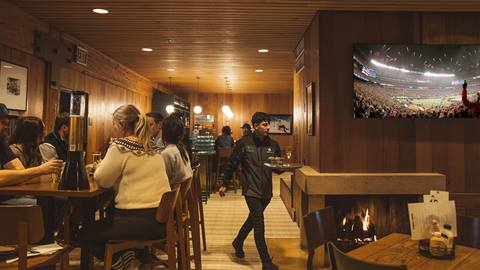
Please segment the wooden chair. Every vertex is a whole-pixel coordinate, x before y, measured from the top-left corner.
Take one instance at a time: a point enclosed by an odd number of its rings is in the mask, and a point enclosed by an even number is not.
[[[156,221],[160,223],[166,223],[166,238],[142,241],[122,240],[112,240],[106,243],[105,251],[104,268],[106,270],[111,269],[112,261],[112,256],[117,252],[132,249],[142,249],[153,246],[164,249],[168,256],[168,261],[159,261],[145,266],[152,267],[159,264],[166,266],[170,270],[176,270],[177,268],[176,262],[177,258],[175,251],[175,244],[184,241],[180,236],[180,229],[177,224],[180,219],[180,215],[176,211],[178,208],[178,201],[180,190],[177,188],[163,194],[162,198],[156,213]],[[185,258],[185,257],[179,244],[179,257]],[[181,262],[180,265],[185,265],[185,262]],[[178,267],[182,270],[181,266]]]
[[[307,270],[313,270],[313,260],[315,253],[316,248],[324,244],[324,265],[327,266],[328,264],[328,260],[326,243],[330,241],[335,241],[337,238],[337,234],[335,221],[333,213],[333,208],[329,207],[326,207],[310,213],[304,216],[303,219],[308,249]]]
[[[194,167],[193,168],[192,189],[195,200],[197,202],[199,213],[199,223],[202,237],[203,249],[205,251],[207,250],[206,237],[205,229],[204,214],[203,205],[201,195],[201,186],[199,174],[199,169],[200,165],[198,165]]]
[[[458,236],[456,239],[456,244],[470,247],[480,249],[480,217],[474,217],[457,215],[457,232]]]
[[[403,270],[408,269],[404,266],[396,266],[380,264],[372,263],[359,260],[351,257],[347,255],[337,248],[332,242],[327,242],[328,249],[328,253],[330,258],[331,266],[331,270],[391,270]]]
[[[7,264],[4,262],[0,262],[0,269],[21,269],[19,270],[34,269],[46,266],[53,266],[57,263],[61,263],[62,269],[68,269],[68,254],[71,250],[71,246],[65,245],[62,250],[58,251],[51,255],[38,256],[27,258],[27,245],[37,243],[43,239],[44,235],[44,221],[41,207],[37,205],[0,205],[0,218],[2,218],[2,222],[0,222],[0,242],[2,245],[9,244],[18,244],[17,250],[19,259],[16,263]],[[67,227],[69,225],[67,220]]]
[[[200,234],[200,230],[198,202],[195,197],[192,185],[192,178],[189,178],[181,183],[180,189],[180,193],[182,214],[182,222],[184,227],[185,243],[185,249],[187,264],[187,269],[190,269],[190,258],[193,258],[195,265],[195,270],[201,270],[201,257]],[[190,255],[190,240],[192,241],[193,251],[193,256]]]

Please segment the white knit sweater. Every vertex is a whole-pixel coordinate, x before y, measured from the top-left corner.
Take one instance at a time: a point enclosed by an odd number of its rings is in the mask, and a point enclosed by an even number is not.
[[[158,207],[162,194],[171,190],[166,172],[163,158],[159,151],[145,152],[142,145],[135,141],[123,138],[115,141],[109,148],[105,157],[95,171],[94,178],[99,186],[105,188],[113,188],[115,191],[115,207],[119,209],[135,209],[154,208]]]

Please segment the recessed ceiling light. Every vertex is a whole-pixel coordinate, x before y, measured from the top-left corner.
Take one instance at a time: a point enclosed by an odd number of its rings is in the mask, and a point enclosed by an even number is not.
[[[172,72],[176,70],[173,68],[168,68],[167,71]]]
[[[254,71],[258,73],[263,72],[263,69],[257,69]]]
[[[262,53],[266,53],[270,51],[267,49],[259,49],[258,52]]]
[[[92,10],[94,13],[101,14],[107,14],[110,12],[106,9],[97,8]]]
[[[9,65],[4,65],[3,67],[8,69],[12,69],[13,67]]]
[[[142,51],[147,52],[151,52],[154,50],[151,48],[142,48]]]

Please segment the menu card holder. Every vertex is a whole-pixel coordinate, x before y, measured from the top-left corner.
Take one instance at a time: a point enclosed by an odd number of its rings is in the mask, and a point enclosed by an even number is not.
[[[442,191],[431,191],[429,195],[424,195],[424,203],[412,203],[408,204],[409,217],[410,221],[411,237],[412,240],[419,240],[419,250],[420,254],[429,257],[441,259],[453,259],[455,254],[455,245],[454,243],[452,252],[443,256],[434,256],[430,254],[429,240],[432,235],[432,221],[435,220],[438,222],[439,228],[443,228],[443,224],[450,224],[453,235],[455,238],[457,235],[456,213],[455,202],[448,200],[448,192]]]

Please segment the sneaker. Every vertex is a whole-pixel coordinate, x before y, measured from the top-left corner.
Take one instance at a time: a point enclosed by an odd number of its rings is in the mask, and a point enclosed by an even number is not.
[[[220,187],[218,191],[220,196],[223,197],[224,197],[227,191],[227,188],[223,186],[221,187]]]
[[[123,263],[122,256],[119,256],[119,257],[116,261],[112,263],[111,268],[113,270],[123,270]]]
[[[121,257],[122,259],[123,265],[123,269],[126,270],[132,269],[134,266],[135,256],[135,252],[133,251],[127,251],[123,253]]]
[[[272,262],[271,261],[269,262],[263,263],[262,266],[262,270],[278,270],[279,268],[279,266],[278,266]]]
[[[235,239],[232,243],[233,248],[234,246],[235,252],[235,256],[238,258],[244,258],[245,256],[245,254],[243,250],[243,245],[241,243],[237,242],[237,239]]]

